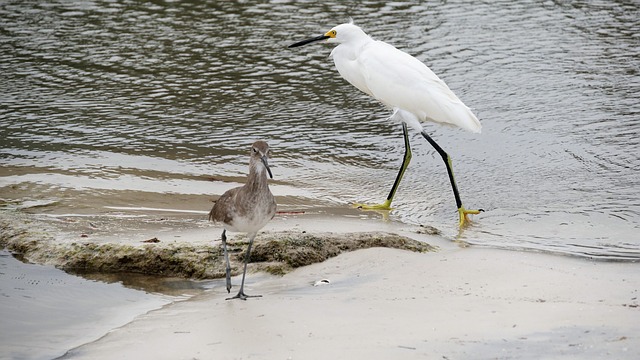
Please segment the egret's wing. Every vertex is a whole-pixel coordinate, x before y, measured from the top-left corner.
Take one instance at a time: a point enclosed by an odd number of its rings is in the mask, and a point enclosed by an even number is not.
[[[448,87],[443,81],[424,64],[412,56],[399,50],[392,46],[380,41],[374,41],[363,47],[357,58],[358,66],[367,88],[372,96],[391,108],[396,107],[412,113],[422,120],[428,120],[455,125],[473,132],[480,132],[481,125],[476,117]]]

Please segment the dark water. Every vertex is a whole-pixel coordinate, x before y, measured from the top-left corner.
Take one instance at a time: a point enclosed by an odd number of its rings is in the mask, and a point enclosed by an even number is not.
[[[415,155],[397,194],[391,218],[402,222],[436,226],[449,238],[459,237],[471,243],[518,249],[523,248],[608,259],[640,259],[640,231],[640,11],[637,1],[569,2],[560,1],[444,2],[355,2],[107,1],[1,1],[0,12],[0,198],[19,201],[56,201],[56,212],[110,214],[106,205],[147,206],[156,197],[177,196],[165,206],[206,212],[208,198],[241,180],[247,171],[247,147],[256,139],[266,139],[273,148],[274,191],[284,206],[345,206],[356,201],[381,202],[386,197],[400,163],[403,149],[400,125],[384,120],[390,113],[341,79],[329,58],[330,46],[319,44],[288,50],[287,44],[322,33],[351,17],[372,36],[391,43],[427,63],[481,119],[484,133],[478,135],[430,124],[426,128],[452,156],[462,198],[467,208],[485,208],[472,227],[458,235],[455,205],[442,161],[418,133],[411,136]],[[204,198],[201,204],[179,201],[181,197]]]

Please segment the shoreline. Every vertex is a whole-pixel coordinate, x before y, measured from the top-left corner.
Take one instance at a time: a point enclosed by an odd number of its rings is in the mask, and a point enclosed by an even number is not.
[[[226,301],[227,294],[222,283],[201,295],[152,311],[92,342],[70,351],[62,359],[153,358],[157,359],[320,358],[464,358],[535,359],[539,358],[634,359],[640,355],[640,311],[638,299],[640,283],[635,264],[607,263],[542,254],[531,254],[490,249],[464,248],[425,253],[418,253],[386,248],[371,248],[342,254],[323,262],[296,269],[283,276],[252,274],[247,279],[247,293],[264,295],[244,301],[236,300]],[[320,279],[330,279],[329,285],[313,286]],[[239,278],[233,277],[234,289],[238,286]]]
[[[275,240],[273,234],[298,234],[294,249],[304,240],[330,233],[338,242],[354,235],[391,234],[409,244],[422,243],[430,251],[418,252],[373,246],[339,253],[325,260],[269,274],[254,263],[247,278],[246,289],[249,294],[262,294],[261,298],[228,301],[223,279],[210,280],[208,289],[186,300],[174,301],[158,309],[140,315],[126,325],[113,329],[98,339],[68,351],[61,359],[154,358],[163,359],[221,358],[226,359],[249,358],[473,358],[529,359],[546,358],[576,358],[597,359],[605,357],[632,359],[640,357],[640,280],[637,263],[600,261],[562,255],[478,247],[444,239],[437,230],[368,218],[347,211],[343,213],[319,213],[302,216],[281,216],[270,223],[258,236],[263,245]],[[156,236],[165,246],[186,241],[195,247],[211,246],[211,238],[219,236],[221,228],[204,223],[173,227],[162,221],[155,227],[126,232],[126,237],[106,231],[79,239],[87,242],[99,240],[124,247],[142,248],[156,244],[144,244],[141,240]],[[53,239],[64,247],[80,241],[77,236]],[[30,226],[37,233],[51,235],[48,222],[43,228]],[[61,222],[61,226],[84,227],[84,224]],[[243,236],[234,236],[231,240],[241,245]],[[234,275],[232,293],[241,279]],[[325,278],[330,284],[313,286]]]

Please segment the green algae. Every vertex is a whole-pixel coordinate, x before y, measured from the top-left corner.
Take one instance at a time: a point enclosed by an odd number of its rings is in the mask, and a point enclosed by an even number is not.
[[[69,242],[56,240],[53,230],[41,223],[27,217],[17,216],[0,216],[0,245],[30,262],[53,265],[66,271],[89,273],[117,273],[122,272],[199,279],[221,278],[225,276],[225,264],[221,245],[195,244],[186,240],[170,242],[146,243],[134,243],[101,242],[97,239]],[[374,247],[386,247],[418,252],[435,251],[434,247],[426,243],[396,234],[374,232],[368,233],[319,233],[311,234],[303,232],[263,232],[256,237],[250,259],[251,270],[263,271],[277,275],[282,275],[298,267],[320,262],[345,252]],[[239,235],[228,241],[232,275],[240,273],[248,245],[246,236]]]

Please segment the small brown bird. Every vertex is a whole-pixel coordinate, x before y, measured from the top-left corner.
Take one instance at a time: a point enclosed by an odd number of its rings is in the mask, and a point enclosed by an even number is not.
[[[240,299],[245,300],[249,297],[260,297],[261,295],[248,296],[244,292],[244,285],[247,267],[252,245],[257,232],[267,224],[274,216],[276,212],[276,201],[268,186],[267,172],[270,178],[274,178],[268,165],[269,145],[264,141],[257,141],[253,143],[250,158],[249,175],[245,185],[228,190],[217,200],[209,214],[209,220],[217,222],[222,222],[224,229],[221,236],[226,264],[226,288],[229,293],[231,286],[229,256],[227,252],[226,231],[247,233],[249,237],[249,245],[245,257],[244,268],[240,290],[236,296],[227,299]]]

